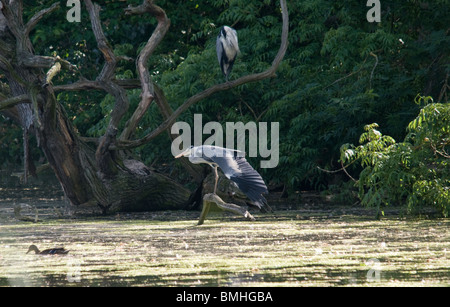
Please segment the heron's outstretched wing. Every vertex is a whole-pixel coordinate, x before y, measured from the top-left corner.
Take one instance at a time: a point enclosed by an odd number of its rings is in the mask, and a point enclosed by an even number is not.
[[[262,194],[268,193],[268,190],[260,174],[254,169],[252,167],[243,156],[238,155],[239,152],[233,151],[227,151],[226,154],[220,156],[216,155],[209,156],[221,169],[227,178],[235,182],[238,187],[256,206],[265,211],[272,211],[265,198]]]
[[[268,193],[268,190],[260,174],[255,170],[252,167],[246,160],[244,157],[236,157],[236,161],[242,173],[237,173],[231,176],[230,179],[235,182],[240,190],[245,193],[254,204],[264,211],[273,211],[269,205],[268,205],[267,201],[263,195]]]

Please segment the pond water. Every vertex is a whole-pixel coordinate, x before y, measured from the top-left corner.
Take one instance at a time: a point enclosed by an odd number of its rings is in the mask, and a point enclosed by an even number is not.
[[[450,219],[424,219],[406,218],[393,214],[381,220],[374,220],[372,211],[353,206],[343,207],[327,203],[301,201],[292,210],[292,204],[277,203],[275,214],[254,213],[257,221],[248,221],[228,213],[213,212],[202,226],[196,226],[200,211],[178,211],[127,213],[104,216],[76,212],[67,206],[58,183],[50,178],[31,181],[26,187],[14,181],[0,187],[0,286],[216,286],[220,287],[241,286],[450,286]],[[63,246],[70,250],[68,255],[43,256],[25,252],[32,243],[42,249]],[[33,218],[37,209],[38,222],[21,221],[13,211],[20,203],[23,207],[23,214]]]

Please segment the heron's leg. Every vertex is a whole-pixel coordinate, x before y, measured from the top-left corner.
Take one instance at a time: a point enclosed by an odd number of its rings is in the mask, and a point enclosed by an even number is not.
[[[215,183],[214,190],[214,194],[216,194],[217,187],[218,181],[219,175],[218,177],[218,172],[217,170],[218,166],[216,166],[214,167],[215,175]]]

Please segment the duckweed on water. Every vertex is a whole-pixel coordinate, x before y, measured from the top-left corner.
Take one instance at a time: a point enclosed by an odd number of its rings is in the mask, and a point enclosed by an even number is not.
[[[152,218],[141,218],[137,215],[106,219],[87,218],[74,220],[66,219],[48,219],[41,223],[32,224],[23,222],[8,223],[0,226],[0,285],[5,286],[446,286],[450,285],[450,221],[445,219],[429,220],[406,220],[390,218],[379,221],[362,216],[348,215],[302,219],[300,211],[279,211],[276,216],[257,215],[257,221],[251,222],[227,215],[208,218],[203,226],[196,226],[198,212],[170,212],[152,213]],[[70,251],[68,255],[46,256],[25,254],[30,244],[35,244],[42,249],[57,246],[65,246]]]

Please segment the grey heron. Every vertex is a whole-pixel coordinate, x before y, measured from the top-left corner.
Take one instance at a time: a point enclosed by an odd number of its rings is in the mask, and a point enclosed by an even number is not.
[[[239,50],[237,32],[233,29],[227,26],[223,26],[220,30],[219,34],[216,41],[216,50],[219,63],[222,71],[225,76],[227,82],[233,66]]]
[[[194,164],[206,163],[213,167],[215,172],[215,179],[214,194],[216,194],[218,179],[218,167],[220,167],[225,176],[236,184],[237,187],[260,209],[264,211],[272,211],[265,198],[262,194],[268,193],[268,190],[261,176],[246,160],[243,152],[222,147],[207,145],[193,147],[192,146],[174,158],[189,157],[189,161]]]

